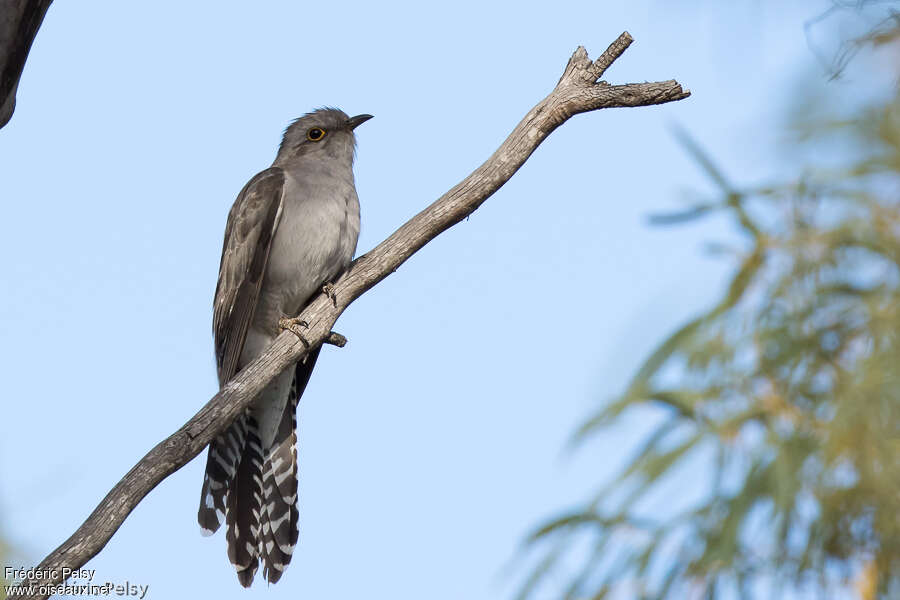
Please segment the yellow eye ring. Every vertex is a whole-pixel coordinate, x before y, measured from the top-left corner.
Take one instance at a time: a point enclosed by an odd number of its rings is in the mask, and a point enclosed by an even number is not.
[[[326,132],[323,128],[315,127],[308,130],[307,135],[307,140],[315,142],[320,141],[326,136]]]

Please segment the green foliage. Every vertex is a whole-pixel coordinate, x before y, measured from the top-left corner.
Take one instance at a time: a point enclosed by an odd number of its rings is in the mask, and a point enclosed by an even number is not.
[[[528,539],[528,547],[543,554],[539,565],[522,589],[521,598],[530,597],[555,574],[566,581],[565,598],[643,598],[756,597],[761,581],[778,597],[782,589],[816,590],[826,598],[832,585],[853,589],[862,598],[900,598],[900,99],[900,94],[848,116],[804,123],[808,141],[860,149],[837,166],[811,166],[793,181],[745,190],[736,189],[695,142],[681,133],[682,143],[722,193],[683,212],[654,218],[656,223],[679,223],[721,211],[731,216],[747,244],[723,300],[669,337],[644,363],[624,393],[586,421],[576,434],[577,443],[600,434],[636,407],[657,407],[664,416],[622,473],[584,505],[543,525]],[[677,477],[700,456],[713,457],[712,477],[704,500],[682,513],[648,519],[633,507],[658,491],[667,478]]]

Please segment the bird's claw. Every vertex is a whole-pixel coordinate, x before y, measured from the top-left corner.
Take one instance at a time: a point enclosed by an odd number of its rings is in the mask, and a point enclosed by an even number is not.
[[[298,318],[282,317],[279,321],[279,326],[282,330],[286,330],[296,335],[306,348],[310,347],[309,343],[301,333],[296,328],[301,327],[305,329],[309,327],[309,324],[305,321]]]
[[[337,308],[337,299],[335,289],[333,284],[327,281],[323,286],[322,290],[326,295],[332,302],[334,307]]]

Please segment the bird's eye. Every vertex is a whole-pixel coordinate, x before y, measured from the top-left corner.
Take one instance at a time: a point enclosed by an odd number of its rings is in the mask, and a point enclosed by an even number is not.
[[[307,135],[307,139],[311,141],[316,142],[321,140],[325,137],[326,133],[324,129],[315,127],[308,130]]]

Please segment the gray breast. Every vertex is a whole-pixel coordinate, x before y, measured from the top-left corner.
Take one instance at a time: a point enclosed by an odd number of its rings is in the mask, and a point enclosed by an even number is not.
[[[294,316],[311,295],[319,291],[324,283],[331,280],[349,265],[356,248],[360,228],[359,205],[351,171],[348,177],[330,173],[304,173],[302,179],[287,172],[281,218],[273,242],[253,322],[255,328],[271,331],[276,328],[278,319],[283,316]]]

